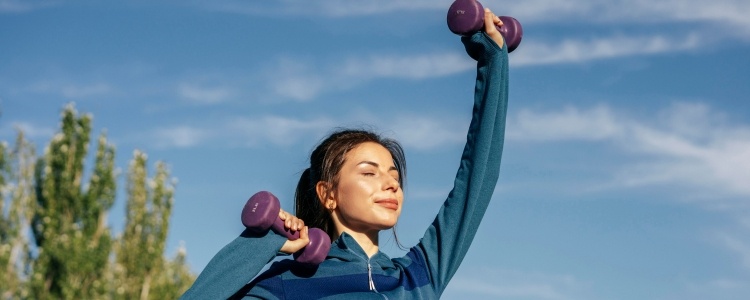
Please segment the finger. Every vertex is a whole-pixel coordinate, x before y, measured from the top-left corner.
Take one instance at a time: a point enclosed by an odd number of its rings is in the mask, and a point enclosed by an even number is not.
[[[299,219],[295,217],[293,221],[292,222],[292,226],[289,228],[294,231],[300,231],[298,230],[302,227],[298,224],[300,224],[300,220]]]
[[[503,24],[502,20],[499,17],[495,15],[494,18],[494,24],[497,26],[502,26]]]
[[[287,218],[286,213],[285,211],[280,209],[279,212],[279,218],[282,220],[286,220]]]
[[[309,240],[309,228],[308,226],[304,226],[300,232],[300,239],[299,237],[300,242],[302,245],[302,247],[304,247],[308,245],[310,241]]]
[[[495,23],[495,17],[496,17],[491,11],[489,8],[485,8],[485,15],[484,19],[485,27],[485,32],[490,33],[495,30],[496,30]]]

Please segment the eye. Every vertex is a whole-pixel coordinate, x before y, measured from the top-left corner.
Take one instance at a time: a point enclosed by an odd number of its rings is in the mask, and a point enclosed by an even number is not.
[[[375,173],[369,172],[365,172],[363,173],[362,174],[362,175],[370,177],[368,176],[375,176]]]

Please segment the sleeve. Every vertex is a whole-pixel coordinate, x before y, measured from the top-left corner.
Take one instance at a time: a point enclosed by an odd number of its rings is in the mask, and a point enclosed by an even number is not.
[[[184,293],[180,299],[227,299],[233,295],[250,281],[274,258],[285,242],[286,238],[269,230],[263,235],[257,235],[245,230],[242,234],[219,251],[211,260],[198,277],[191,287]]]
[[[489,203],[499,176],[499,171],[504,138],[508,95],[508,73],[507,44],[500,47],[482,31],[469,37],[463,37],[462,40],[469,55],[477,61],[477,72],[474,103],[472,117],[467,136],[467,140],[452,189],[440,210],[415,249],[423,255],[431,285],[437,294],[441,294],[457,270],[468,250]]]

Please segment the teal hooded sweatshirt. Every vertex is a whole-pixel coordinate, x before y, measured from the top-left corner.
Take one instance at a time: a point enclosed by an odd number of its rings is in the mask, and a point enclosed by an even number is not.
[[[216,254],[181,299],[408,299],[438,299],[457,270],[468,250],[492,196],[498,178],[505,131],[508,93],[508,58],[507,45],[500,47],[483,32],[462,38],[466,51],[478,64],[472,117],[454,186],[434,220],[416,246],[412,247],[404,257],[392,259],[380,251],[369,257],[352,237],[345,233],[333,242],[326,260],[316,267],[303,266],[290,259],[273,261],[287,239],[271,231],[258,235],[245,231]]]

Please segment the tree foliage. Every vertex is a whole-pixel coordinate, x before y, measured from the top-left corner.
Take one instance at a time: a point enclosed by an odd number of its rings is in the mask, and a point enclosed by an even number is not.
[[[15,145],[11,150],[5,142],[0,143],[0,271],[0,299],[25,298],[29,296],[25,285],[26,269],[30,262],[30,252],[28,236],[29,224],[32,217],[34,198],[32,186],[32,180],[35,161],[34,147],[26,140],[22,132],[18,133]]]
[[[6,142],[0,145],[0,189],[2,193],[0,210],[0,299],[159,299],[176,298],[191,284],[195,277],[186,265],[184,248],[171,260],[164,257],[165,245],[173,201],[174,185],[166,165],[160,162],[156,164],[156,175],[152,178],[148,178],[146,154],[136,150],[127,173],[126,223],[122,233],[116,237],[112,235],[107,216],[115,201],[117,193],[117,176],[115,166],[115,147],[108,142],[105,133],[99,136],[90,174],[85,173],[92,123],[92,115],[79,115],[71,104],[62,112],[61,129],[48,144],[42,157],[36,157],[33,149],[20,132],[14,149],[9,149]]]

